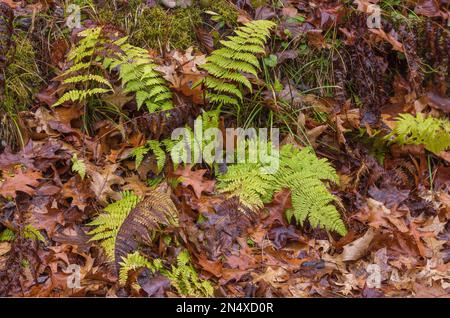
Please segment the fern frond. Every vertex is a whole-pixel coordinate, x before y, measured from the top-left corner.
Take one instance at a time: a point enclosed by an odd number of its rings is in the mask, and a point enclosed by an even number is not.
[[[90,81],[94,81],[105,85],[111,88],[112,90],[112,86],[108,80],[103,77],[98,75],[88,74],[86,75],[81,75],[67,78],[62,82],[65,84],[80,83]]]
[[[83,160],[79,159],[78,160],[77,154],[74,154],[72,158],[71,157],[72,167],[72,171],[78,173],[80,176],[82,180],[83,180],[86,174],[86,165]]]
[[[156,70],[157,65],[153,61],[146,50],[129,44],[126,37],[114,41],[102,35],[102,27],[97,28],[87,29],[77,34],[82,38],[78,44],[68,53],[68,58],[73,64],[62,76],[67,77],[62,83],[74,85],[83,84],[83,89],[76,88],[66,92],[53,106],[57,106],[69,101],[76,102],[82,102],[94,95],[107,93],[112,90],[112,86],[108,79],[98,74],[93,74],[92,69],[112,72],[118,70],[124,93],[135,93],[138,110],[143,104],[150,105],[149,111],[167,110],[171,108],[172,95],[162,74]],[[107,86],[109,90],[98,86],[99,84]]]
[[[122,257],[122,261],[118,264],[120,264],[119,279],[119,284],[123,286],[126,282],[128,278],[128,274],[130,270],[134,270],[145,267],[151,269],[152,265],[150,261],[149,261],[137,251],[127,255],[126,257]]]
[[[110,260],[114,260],[114,250],[116,237],[120,227],[125,219],[134,207],[137,205],[141,198],[128,191],[122,192],[122,199],[110,204],[104,208],[104,212],[87,225],[94,226],[96,228],[87,233],[93,237],[89,241],[102,241],[101,244]]]
[[[221,40],[220,43],[224,46],[234,51],[241,52],[246,52],[254,54],[261,54],[265,53],[265,49],[262,47],[258,45],[242,45],[230,40]]]
[[[214,54],[218,56],[222,56],[225,58],[241,61],[246,62],[254,66],[258,69],[260,69],[260,65],[258,60],[256,56],[253,54],[241,52],[236,52],[231,50],[227,48],[222,48],[217,50],[216,51],[215,49]]]
[[[190,258],[189,254],[187,250],[182,250],[177,257],[177,266],[172,266],[171,270],[162,270],[161,273],[169,279],[171,283],[180,294],[185,296],[198,297],[207,297],[213,295],[213,288],[209,281],[200,279],[196,271],[190,262]]]
[[[241,163],[228,167],[227,173],[218,177],[219,182],[217,187],[220,192],[226,192],[233,196],[238,196],[242,204],[251,209],[258,210],[266,203],[271,202],[274,194],[284,188],[290,188],[292,196],[292,209],[285,211],[289,220],[293,217],[300,225],[308,220],[313,227],[319,227],[345,235],[346,231],[345,225],[334,205],[335,198],[328,190],[324,182],[328,181],[338,183],[338,177],[335,171],[325,159],[318,159],[310,148],[304,148],[300,150],[288,144],[283,146],[280,151],[280,159],[279,169],[273,174],[263,174],[261,169],[263,165],[259,163]]]
[[[157,173],[160,173],[164,167],[166,158],[166,155],[164,151],[161,147],[161,144],[156,140],[148,140],[145,145],[135,148],[131,154],[132,157],[135,156],[135,165],[137,169],[142,162],[146,154],[150,151],[152,151],[156,158],[157,164],[157,169],[158,167]]]
[[[149,140],[148,142],[147,140],[148,147],[151,149],[154,154],[156,158],[157,166],[157,173],[160,173],[164,167],[166,158],[166,156],[164,151],[161,147],[159,141],[155,140]]]
[[[45,238],[40,231],[30,224],[27,224],[23,229],[22,233],[22,237],[26,239],[37,240],[42,242],[46,242]],[[0,235],[0,242],[5,241],[12,241],[16,238],[16,234],[11,230],[9,229],[5,229]]]
[[[215,64],[211,63],[207,63],[203,65],[202,64],[202,68],[209,72],[212,75],[217,78],[220,78],[229,80],[237,82],[244,85],[245,86],[251,90],[252,90],[252,86],[250,82],[245,76],[240,73],[234,72]]]
[[[260,173],[260,164],[249,164],[238,164],[228,167],[228,170],[226,174],[218,176],[218,180],[219,182],[217,188],[220,193],[229,193],[233,196],[238,196],[242,204],[250,209],[255,210],[262,208],[264,206],[263,197],[270,196],[274,191],[274,185],[275,181],[271,175]]]
[[[79,101],[83,101],[87,99],[89,97],[94,95],[106,93],[111,91],[111,89],[99,88],[91,88],[93,89],[81,90],[72,90],[65,93],[56,103],[51,106],[55,107],[58,106],[66,102],[70,101],[74,102]]]
[[[24,227],[23,232],[22,234],[24,238],[33,240],[37,240],[43,242],[47,241],[46,240],[45,237],[41,234],[39,230],[34,227],[30,224],[29,224]]]
[[[15,234],[12,230],[8,229],[5,229],[0,235],[0,242],[7,241],[13,241],[15,238]]]
[[[151,112],[171,108],[171,104],[172,94],[168,88],[167,83],[160,72],[156,70],[157,66],[144,49],[136,47],[124,42],[120,47],[124,53],[116,62],[109,65],[110,69],[115,68],[119,68],[119,77],[122,81],[126,93],[135,93],[138,110],[143,104],[150,105],[149,110]]]
[[[135,206],[123,221],[117,234],[114,251],[115,263],[118,264],[122,257],[135,250],[136,250],[140,241],[149,241],[151,235],[157,230],[164,226],[178,226],[178,213],[176,208],[169,195],[156,191],[152,191],[146,194],[145,199]]]
[[[426,149],[436,154],[450,147],[450,120],[442,118],[442,119],[430,117],[425,118],[423,114],[418,113],[415,117],[410,114],[402,114],[397,118],[396,125],[390,134],[385,137],[389,141],[402,145],[407,144],[419,145],[423,144]]]
[[[234,36],[229,36],[227,40],[220,41],[223,47],[212,52],[211,56],[207,57],[207,62],[199,67],[206,70],[209,74],[203,81],[204,86],[208,89],[207,98],[212,104],[223,105],[229,104],[238,105],[243,96],[238,86],[242,85],[252,91],[252,86],[250,82],[243,73],[250,74],[257,77],[257,72],[260,67],[256,54],[264,54],[265,50],[264,46],[270,33],[270,29],[276,25],[273,22],[262,20],[247,22],[245,25],[236,29]],[[228,95],[235,95],[237,99]]]

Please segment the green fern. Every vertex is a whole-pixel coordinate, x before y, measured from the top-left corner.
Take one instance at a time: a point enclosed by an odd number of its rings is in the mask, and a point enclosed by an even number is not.
[[[41,234],[39,230],[38,230],[30,224],[27,224],[23,229],[22,233],[22,237],[26,239],[37,240],[42,242],[46,242],[46,241],[45,237]],[[16,234],[11,230],[9,229],[5,229],[0,235],[0,242],[3,241],[12,241],[16,238]]]
[[[101,37],[102,30],[99,26],[98,28],[86,29],[77,34],[82,37],[77,46],[70,51],[67,58],[73,65],[61,75],[65,79],[62,81],[65,86],[71,88],[62,95],[53,105],[55,107],[70,101],[73,102],[84,102],[90,97],[101,94],[107,93],[112,91],[112,86],[108,79],[99,74],[89,74],[97,69],[97,72],[100,73],[101,69],[99,71],[97,66],[101,57],[101,52],[104,48],[105,40]],[[84,71],[87,74],[79,74]]]
[[[270,31],[276,24],[270,21],[264,20],[255,20],[247,23],[243,26],[236,29],[234,36],[229,36],[227,40],[220,41],[224,48],[216,50],[207,58],[207,63],[201,66],[205,70],[210,74],[201,82],[207,89],[206,97],[211,103],[219,105],[238,105],[243,98],[240,88],[241,84],[252,91],[252,85],[243,73],[250,74],[256,77],[260,68],[259,62],[255,54],[265,54],[264,46],[268,37],[270,36]]]
[[[155,269],[159,271],[170,280],[172,285],[181,295],[193,297],[205,297],[212,296],[213,292],[213,288],[211,284],[208,280],[201,280],[191,263],[189,254],[187,250],[182,250],[177,257],[177,266],[172,265],[170,270],[164,268],[161,260],[159,259],[154,260],[153,265]]]
[[[126,282],[128,278],[128,274],[130,270],[135,270],[141,268],[146,268],[153,269],[152,263],[149,261],[137,251],[134,252],[129,254],[128,253],[127,257],[123,257],[122,262],[118,263],[120,264],[119,279],[119,284],[123,286]]]
[[[9,229],[5,229],[0,235],[0,242],[7,241],[13,241],[15,238],[16,237],[14,232],[13,231]]]
[[[418,113],[415,117],[410,114],[402,114],[397,118],[396,125],[390,134],[386,136],[386,139],[404,146],[406,144],[419,145],[423,144],[426,149],[436,154],[450,147],[450,121],[447,119],[439,119],[431,117],[425,118],[423,114]]]
[[[173,287],[177,290],[179,294],[190,297],[207,297],[213,295],[213,287],[209,281],[200,279],[195,269],[190,262],[190,257],[187,250],[182,250],[177,257],[177,265],[172,265],[170,269],[165,267],[161,259],[155,259],[151,262],[137,251],[133,252],[122,258],[122,263],[120,261],[119,284],[124,285],[128,279],[129,271],[141,268],[149,268],[153,273],[158,272],[169,279]]]
[[[150,112],[162,110],[167,110],[172,108],[172,94],[166,82],[161,73],[156,70],[157,65],[150,57],[147,50],[126,43],[126,37],[115,42],[115,44],[119,46],[123,53],[119,58],[106,58],[103,65],[110,70],[117,68],[119,69],[119,78],[121,79],[123,88],[125,93],[135,93],[137,105],[138,110],[144,103]]]
[[[46,242],[46,240],[44,236],[40,233],[40,231],[30,224],[29,224],[24,227],[23,232],[22,234],[24,238],[33,240],[37,240],[42,242]]]
[[[118,70],[124,94],[133,93],[139,110],[144,103],[150,112],[172,109],[172,94],[160,72],[156,71],[157,66],[151,58],[146,50],[129,44],[126,37],[113,41],[105,35],[101,27],[91,28],[77,34],[82,38],[74,49],[70,50],[67,59],[74,64],[60,76],[64,78],[62,82],[68,89],[53,106],[57,106],[69,102],[84,102],[91,97],[113,92],[113,88],[108,79],[101,74],[107,74]]]
[[[194,130],[188,126],[184,127],[187,136],[181,136],[179,140],[165,139],[161,141],[155,140],[149,140],[142,146],[135,148],[130,155],[131,157],[135,157],[135,162],[136,168],[138,168],[147,154],[151,151],[155,155],[157,163],[157,173],[160,173],[164,167],[166,160],[166,153],[170,153],[175,170],[179,163],[189,163],[187,159],[189,151],[193,162],[197,162],[200,152],[194,152],[195,142],[195,137],[194,132],[203,136],[208,129],[213,128],[217,129],[219,124],[220,108],[213,110],[205,111],[197,117],[195,123],[201,124],[201,127],[195,127]],[[207,139],[203,137],[201,148],[202,149],[211,142]],[[187,145],[180,146],[181,139],[187,143]],[[212,165],[212,162],[206,162],[207,164]],[[198,140],[202,136],[197,136]],[[174,148],[177,144],[178,148]]]
[[[242,204],[254,210],[261,208],[266,203],[270,203],[275,193],[284,188],[290,188],[292,195],[292,202],[293,208],[285,212],[289,221],[293,216],[297,222],[301,224],[307,219],[313,227],[319,227],[345,235],[346,231],[345,225],[341,219],[339,213],[333,204],[335,197],[328,191],[324,181],[338,182],[338,175],[325,159],[318,159],[310,147],[299,150],[289,144],[283,146],[280,151],[280,162],[279,169],[273,174],[263,174],[261,168],[264,166],[259,163],[241,163],[228,167],[227,173],[218,177],[219,182],[218,187],[219,192],[226,192],[233,196],[238,196]]]
[[[176,169],[179,163],[185,163],[200,162],[200,155],[202,154],[202,150],[211,142],[208,138],[202,138],[207,130],[213,128],[218,129],[220,112],[220,107],[215,110],[205,111],[200,115],[197,118],[194,123],[194,129],[186,125],[184,128],[185,130],[185,135],[179,136],[179,140],[166,139],[161,142],[169,153]],[[214,159],[212,158],[203,158],[207,164],[211,166],[213,162],[207,159]],[[197,143],[201,139],[202,144]],[[191,159],[188,161],[189,155]],[[198,151],[195,151],[196,147]]]
[[[72,171],[78,173],[80,176],[82,180],[83,180],[86,174],[86,165],[83,160],[79,159],[78,160],[77,154],[74,154],[72,158],[71,157],[72,167]]]
[[[122,194],[122,199],[110,204],[104,208],[104,212],[87,225],[95,226],[95,229],[91,230],[88,234],[93,236],[89,241],[101,241],[101,246],[104,248],[107,255],[110,260],[114,260],[114,255],[115,241],[120,227],[125,219],[131,211],[141,200],[141,198],[129,191],[124,191]]]
[[[269,174],[261,174],[259,171],[262,165],[255,163],[249,163],[245,164],[239,164],[228,167],[227,173],[218,177],[219,182],[218,186],[218,190],[223,193],[230,193],[239,197],[242,204],[252,210],[258,209],[264,207],[264,202],[263,198],[269,197],[273,194],[275,181],[274,176]]]
[[[160,173],[164,167],[166,159],[166,155],[164,151],[161,147],[160,141],[154,140],[148,140],[145,145],[135,148],[131,154],[132,157],[135,157],[135,163],[136,169],[139,167],[143,160],[145,155],[149,152],[152,151],[156,158],[157,166],[157,173]]]

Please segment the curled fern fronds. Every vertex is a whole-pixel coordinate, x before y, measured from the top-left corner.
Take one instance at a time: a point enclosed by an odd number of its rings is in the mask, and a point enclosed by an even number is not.
[[[438,153],[445,150],[450,147],[450,122],[448,119],[440,118],[442,119],[430,117],[425,118],[423,114],[419,113],[415,117],[410,114],[400,114],[396,121],[396,125],[390,134],[385,137],[393,143],[397,143],[401,145],[409,144],[416,145],[424,145],[424,148],[434,153]]]
[[[211,56],[207,57],[207,63],[200,66],[210,74],[201,82],[207,89],[206,97],[210,103],[218,105],[237,105],[241,102],[243,97],[240,88],[242,86],[246,87],[252,92],[252,85],[244,74],[252,75],[256,77],[260,68],[259,61],[255,55],[265,53],[264,47],[271,30],[276,24],[270,21],[264,20],[255,20],[247,23],[243,26],[236,29],[234,36],[229,36],[227,40],[220,41],[224,48],[213,51]]]

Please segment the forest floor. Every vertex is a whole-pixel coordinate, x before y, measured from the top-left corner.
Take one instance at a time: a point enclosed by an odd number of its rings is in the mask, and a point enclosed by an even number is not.
[[[0,13],[0,296],[35,297],[82,296],[178,297],[183,296],[236,297],[448,297],[450,290],[449,259],[450,163],[450,73],[449,0],[358,0],[354,1],[284,0],[162,0],[72,0],[1,0]],[[199,115],[208,128],[278,128],[280,144],[291,152],[281,154],[280,174],[271,179],[257,174],[252,164],[198,162],[175,164],[170,137],[175,128],[192,127]],[[247,33],[260,19],[273,22]],[[235,52],[226,58],[214,52]],[[238,54],[252,49],[251,57]]]

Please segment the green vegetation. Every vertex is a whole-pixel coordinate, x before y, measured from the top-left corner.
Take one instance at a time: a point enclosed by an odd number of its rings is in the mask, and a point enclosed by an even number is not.
[[[0,139],[4,139],[9,144],[15,146],[22,143],[22,134],[19,121],[19,112],[26,110],[31,106],[34,94],[36,94],[43,81],[39,73],[38,67],[36,63],[36,53],[34,49],[27,33],[23,31],[17,30],[12,37],[14,45],[7,54],[6,59],[9,63],[6,68],[5,79],[5,93],[4,100],[0,105],[0,112],[3,116],[0,116]]]
[[[150,8],[146,6],[145,1],[137,0],[130,0],[129,6],[118,10],[113,7],[111,3],[100,9],[99,9],[97,18],[104,23],[115,21],[129,36],[131,44],[144,48],[161,49],[171,48],[174,49],[185,49],[193,45],[196,41],[195,28],[202,24],[201,16],[202,10],[196,5],[185,8],[177,8],[169,10],[159,5]]]
[[[129,271],[141,268],[147,268],[155,272],[159,272],[170,280],[172,286],[177,290],[179,294],[190,297],[207,297],[213,295],[213,288],[211,284],[208,280],[204,280],[200,278],[191,263],[189,254],[185,249],[178,254],[176,261],[176,265],[171,265],[171,268],[166,268],[161,259],[155,259],[150,261],[146,258],[137,252],[131,253],[126,256],[120,264],[121,266],[119,277],[120,284],[125,284],[128,278]]]
[[[103,247],[110,261],[114,261],[114,253],[116,238],[120,227],[123,223],[125,219],[131,211],[141,200],[141,198],[129,191],[124,191],[122,194],[122,199],[110,204],[104,208],[104,212],[97,217],[91,222],[88,225],[96,227],[87,234],[92,235],[91,241],[100,241],[101,246]]]
[[[235,30],[235,36],[229,36],[227,40],[219,41],[224,47],[214,51],[207,59],[207,63],[201,66],[205,70],[210,74],[204,79],[203,83],[208,90],[206,97],[210,103],[220,106],[229,104],[237,106],[244,98],[240,88],[245,87],[252,92],[252,84],[241,72],[247,73],[257,77],[257,72],[260,68],[259,62],[255,55],[265,53],[264,46],[270,34],[270,29],[275,26],[274,22],[263,20],[249,22]]]
[[[259,209],[266,203],[271,202],[274,194],[284,188],[290,188],[292,195],[292,209],[286,211],[288,220],[292,217],[300,224],[308,220],[313,227],[319,227],[345,235],[347,231],[338,211],[333,204],[336,198],[328,191],[324,181],[338,182],[338,177],[335,171],[326,159],[318,159],[310,147],[300,150],[289,144],[282,147],[280,151],[280,167],[274,174],[267,174],[264,170],[264,165],[260,162],[251,164],[245,163],[229,166],[227,173],[218,177],[219,182],[218,188],[221,192],[225,192],[232,196],[238,196],[242,204],[252,209]]]
[[[434,153],[438,153],[450,147],[450,120],[442,118],[441,119],[430,117],[425,118],[423,114],[418,113],[415,117],[410,114],[400,114],[397,120],[395,128],[392,131],[386,138],[392,142],[402,145],[406,145],[410,144],[415,145],[424,145],[424,148]]]

